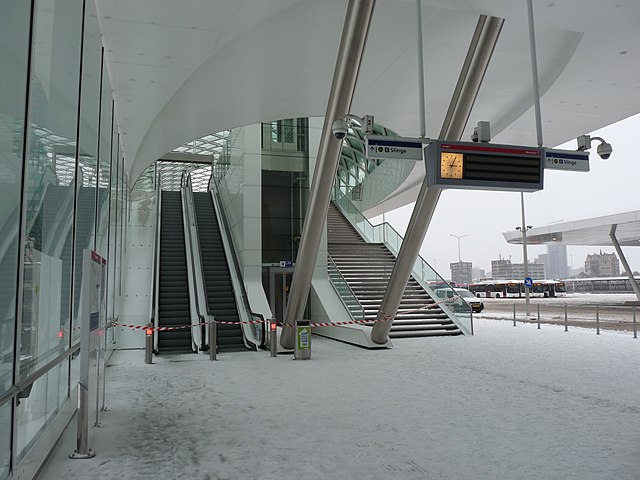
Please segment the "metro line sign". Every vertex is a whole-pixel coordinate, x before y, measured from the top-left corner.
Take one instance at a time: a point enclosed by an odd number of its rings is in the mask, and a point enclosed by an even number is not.
[[[416,139],[401,137],[396,137],[368,135],[366,139],[366,155],[368,159],[382,159],[380,160],[395,159],[417,161],[423,160],[423,143],[421,139]]]

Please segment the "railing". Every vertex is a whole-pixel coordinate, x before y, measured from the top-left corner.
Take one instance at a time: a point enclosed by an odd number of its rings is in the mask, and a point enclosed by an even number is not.
[[[431,297],[440,304],[441,308],[456,325],[466,334],[473,334],[473,328],[472,309],[465,301],[456,294],[454,290],[419,254],[412,270],[412,276]],[[374,226],[351,202],[339,189],[334,188],[334,202],[347,219],[368,243],[382,243],[397,257],[403,241],[402,236],[387,222]]]
[[[365,321],[365,312],[362,306],[335,264],[330,255],[328,255],[328,273],[330,281],[334,289],[340,298],[343,304],[348,311],[353,320],[358,321]]]

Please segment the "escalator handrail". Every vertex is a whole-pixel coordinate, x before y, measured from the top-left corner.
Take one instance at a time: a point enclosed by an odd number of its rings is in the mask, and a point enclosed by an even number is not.
[[[206,329],[201,329],[195,330],[195,326],[200,324],[200,318],[204,316],[207,312],[207,307],[206,296],[204,292],[204,270],[200,253],[200,248],[198,235],[196,229],[196,223],[191,178],[190,173],[186,170],[182,172],[181,185],[181,193],[183,209],[183,219],[185,227],[185,246],[187,249],[187,256],[190,261],[188,268],[191,272],[189,284],[195,290],[194,301],[196,312],[191,314],[192,332],[192,339],[197,348],[201,351],[205,351],[206,335]]]
[[[160,255],[161,225],[162,193],[161,186],[161,171],[156,174],[156,209],[155,238],[153,246],[151,273],[151,289],[152,293],[150,303],[150,321],[154,328],[154,351],[158,351],[158,330],[159,294]]]

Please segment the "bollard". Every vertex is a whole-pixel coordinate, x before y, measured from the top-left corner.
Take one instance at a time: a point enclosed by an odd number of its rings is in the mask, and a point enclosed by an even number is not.
[[[600,331],[599,316],[599,306],[600,305],[596,304],[596,335],[600,335]]]
[[[566,302],[564,308],[565,326],[565,332],[568,332],[568,317],[567,310],[567,306]]]
[[[516,303],[514,303],[513,308],[513,325],[515,328],[516,324]]]
[[[148,323],[145,328],[145,364],[152,364],[153,344],[153,331],[154,333],[153,327],[151,323]]]
[[[270,357],[277,357],[277,322],[275,318],[271,318],[269,322],[270,328]]]
[[[294,359],[299,360],[306,360],[311,358],[311,328],[309,320],[297,320],[295,325],[296,333],[294,349]]]
[[[209,358],[211,362],[217,360],[217,322],[214,320],[209,320],[209,333],[208,337],[209,351]]]
[[[638,339],[637,338],[637,332],[636,313],[636,306],[633,306],[633,326],[634,338]]]
[[[537,307],[537,329],[540,329],[540,304],[538,304]]]

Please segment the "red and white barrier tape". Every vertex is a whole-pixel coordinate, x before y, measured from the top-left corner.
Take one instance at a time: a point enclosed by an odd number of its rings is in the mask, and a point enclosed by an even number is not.
[[[323,322],[311,323],[309,327],[318,327],[341,326],[358,324],[362,325],[366,325],[378,322],[387,321],[391,321],[398,316],[427,310],[437,308],[442,304],[451,302],[456,300],[460,296],[455,296],[444,300],[428,304],[416,309],[400,311],[396,313],[395,317],[387,314],[383,312],[383,319],[379,320],[359,320],[335,322]],[[150,327],[142,325],[125,324],[114,321],[113,326],[119,326],[129,328],[136,330],[144,330],[151,329],[155,331],[169,331],[189,328],[207,325],[208,322],[196,324],[191,324],[171,326],[166,326]],[[233,325],[256,325],[268,322],[270,320],[234,321],[227,321],[215,320],[216,324]],[[282,326],[293,327],[293,324],[284,324]]]

